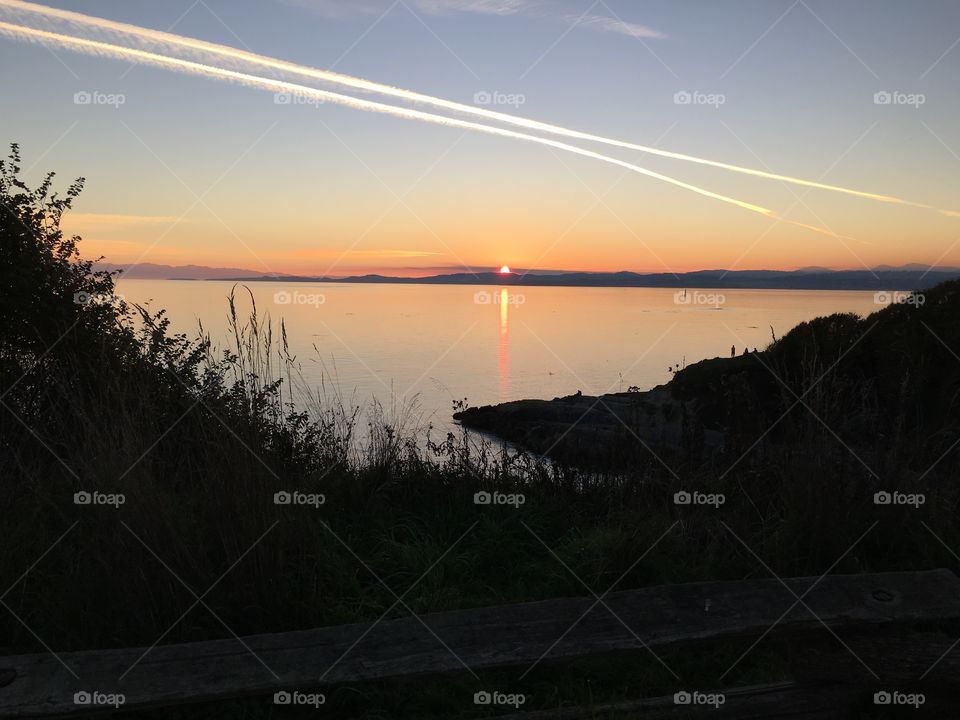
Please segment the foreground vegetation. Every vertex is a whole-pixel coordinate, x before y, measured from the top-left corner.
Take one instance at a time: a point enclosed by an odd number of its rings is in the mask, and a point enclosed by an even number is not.
[[[820,575],[836,561],[835,573],[956,566],[958,493],[955,475],[960,367],[960,283],[948,283],[926,293],[924,305],[897,305],[867,320],[843,315],[807,323],[772,345],[755,367],[695,365],[675,377],[677,393],[696,394],[711,411],[703,419],[729,431],[721,453],[695,448],[634,456],[614,472],[590,472],[480,445],[464,435],[423,442],[378,408],[353,408],[304,385],[285,349],[283,331],[255,313],[242,320],[232,300],[233,345],[219,351],[208,338],[173,334],[165,317],[116,298],[113,275],[94,271],[58,226],[82,187],[82,179],[58,196],[50,175],[35,189],[22,182],[16,146],[0,167],[0,502],[4,546],[0,574],[5,580],[0,629],[4,654],[101,648],[229,637],[222,623],[241,635],[376,619],[394,604],[396,592],[415,613],[569,596],[619,589],[666,583],[768,576]],[[531,695],[527,709],[674,692],[676,682],[646,655],[609,663],[544,664],[520,683],[517,672],[483,673],[490,686]],[[483,716],[471,702],[477,683],[469,678],[331,689],[324,712],[333,717],[428,717]],[[674,653],[665,657],[684,679],[712,686],[744,648],[730,646],[707,658]],[[733,685],[777,676],[779,647],[770,641],[755,649],[725,681]],[[162,712],[158,717],[267,717],[274,711],[268,699]],[[520,508],[475,506],[474,492],[493,489],[526,496]],[[726,496],[721,508],[674,505],[674,492],[697,489]],[[921,508],[874,505],[875,491],[924,492]],[[281,491],[324,494],[319,507],[275,504]],[[76,504],[78,492],[100,493],[115,504]],[[219,616],[191,604],[206,591],[204,600]]]

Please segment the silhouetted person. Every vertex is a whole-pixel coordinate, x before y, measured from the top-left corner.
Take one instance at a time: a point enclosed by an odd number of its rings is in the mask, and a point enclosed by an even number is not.
[[[735,357],[736,355],[736,349],[734,345],[732,345],[731,348],[731,357]]]

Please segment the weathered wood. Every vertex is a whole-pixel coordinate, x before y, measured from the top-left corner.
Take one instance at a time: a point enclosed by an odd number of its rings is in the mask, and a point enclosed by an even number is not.
[[[604,600],[616,616],[590,598],[558,599],[532,603],[423,615],[421,620],[410,617],[369,624],[358,624],[232,639],[155,647],[127,674],[146,649],[134,648],[62,653],[59,658],[80,677],[77,681],[51,653],[0,658],[0,676],[14,674],[12,681],[0,687],[0,718],[80,713],[91,709],[72,702],[75,691],[123,692],[127,709],[229,698],[318,685],[451,672],[506,666],[529,666],[550,649],[548,659],[571,658],[721,639],[755,636],[767,630],[796,602],[794,597],[777,579],[737,582],[683,584],[612,593]],[[803,600],[818,617],[799,604],[779,621],[776,632],[799,632],[826,625],[838,629],[877,624],[960,618],[960,579],[948,570],[825,577]],[[812,577],[785,581],[800,596],[817,581]]]
[[[796,654],[791,665],[795,679],[815,681],[823,679],[857,681],[871,678],[870,670],[888,683],[905,683],[914,688],[943,688],[951,686],[960,709],[960,626],[955,625],[952,633],[921,631],[895,626],[865,632],[859,629],[838,632],[849,651],[837,639],[829,636],[812,637],[805,641],[802,652]]]
[[[718,709],[711,705],[705,706],[677,705],[673,696],[602,704],[581,708],[565,708],[499,716],[492,720],[593,720],[597,718],[642,718],[649,720],[676,718],[735,718],[739,720],[775,720],[785,718],[800,720],[847,720],[865,691],[856,687],[832,683],[799,684],[791,682],[734,688],[723,690],[724,702]]]
[[[957,718],[960,707],[955,694],[948,689],[927,689],[923,704],[916,708],[911,705],[897,706],[879,706],[873,701],[877,686],[834,682],[815,683],[786,682],[721,690],[726,701],[717,708],[711,705],[677,705],[672,696],[603,704],[580,708],[568,708],[501,715],[491,720],[577,720],[620,719],[667,720],[711,718],[721,720],[847,720],[853,718]],[[918,692],[914,687],[907,692]]]

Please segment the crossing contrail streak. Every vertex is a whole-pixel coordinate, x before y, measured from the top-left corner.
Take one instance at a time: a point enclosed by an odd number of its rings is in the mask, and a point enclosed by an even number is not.
[[[373,101],[275,79],[258,76],[123,46],[0,22],[0,34],[18,39],[57,46],[97,56],[126,60],[135,63],[168,68],[181,72],[216,79],[225,80],[249,87],[294,94],[363,110],[388,114],[404,118],[471,130],[541,144],[622,167],[632,171],[741,208],[770,217],[777,217],[773,210],[699,187],[622,160],[554,140],[498,127]]]
[[[163,55],[175,50],[190,53],[193,60],[205,65],[214,65],[217,61],[227,60],[234,64],[233,69],[255,66],[354,89],[397,98],[408,102],[422,104],[533,130],[713,167],[757,177],[879,201],[928,209],[936,209],[929,205],[882,194],[873,193],[736,165],[601,136],[518,116],[456,102],[360,78],[301,65],[225,46],[145,28],[17,0],[0,0],[0,8],[5,8],[17,16],[32,16],[67,24],[73,28],[91,29],[135,38],[146,49]],[[939,210],[943,215],[956,216],[953,211]]]

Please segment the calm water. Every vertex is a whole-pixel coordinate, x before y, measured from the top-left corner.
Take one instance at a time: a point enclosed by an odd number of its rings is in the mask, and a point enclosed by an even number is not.
[[[332,377],[344,396],[360,405],[375,397],[388,406],[393,399],[416,399],[425,419],[444,429],[449,425],[453,399],[469,398],[470,404],[488,404],[526,398],[552,398],[581,390],[587,395],[626,389],[632,385],[646,389],[670,380],[669,366],[730,354],[732,344],[738,350],[764,347],[771,340],[771,328],[780,337],[799,322],[842,310],[866,314],[876,310],[873,292],[758,290],[689,290],[678,304],[674,290],[638,288],[489,288],[470,286],[316,284],[262,282],[249,284],[260,311],[285,320],[290,342],[308,380],[318,384],[322,376]],[[117,289],[127,300],[166,308],[176,330],[194,333],[199,319],[215,339],[227,340],[227,297],[233,282],[122,280]],[[242,292],[240,310],[249,308],[248,296]]]

